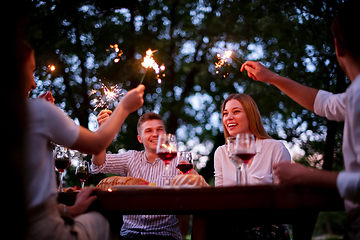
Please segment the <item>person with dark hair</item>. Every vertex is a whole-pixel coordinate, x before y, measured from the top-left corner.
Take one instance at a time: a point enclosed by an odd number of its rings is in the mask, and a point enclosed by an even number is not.
[[[95,200],[97,196],[92,196],[96,188],[85,188],[77,194],[74,206],[57,205],[57,192],[55,168],[51,142],[90,154],[96,154],[107,148],[118,132],[127,115],[142,106],[143,102],[144,86],[140,85],[126,94],[109,119],[97,132],[92,132],[87,129],[77,125],[55,105],[43,99],[27,99],[30,90],[37,88],[33,74],[36,68],[35,64],[34,51],[25,41],[17,43],[17,60],[20,71],[20,77],[25,90],[21,93],[26,106],[27,124],[25,135],[25,158],[24,165],[25,201],[28,225],[26,239],[108,239],[110,235],[109,223],[104,216],[97,212],[86,212],[91,203]]]
[[[275,175],[279,178],[280,184],[298,184],[337,189],[340,195],[344,200],[350,227],[346,239],[360,239],[360,45],[358,41],[358,33],[354,28],[360,21],[358,14],[360,7],[360,1],[346,1],[332,22],[332,30],[334,38],[336,56],[340,66],[344,71],[351,83],[350,87],[344,93],[334,94],[302,85],[290,79],[278,75],[272,72],[258,62],[248,61],[243,64],[240,71],[246,70],[249,76],[255,80],[273,84],[291,98],[304,107],[314,112],[319,115],[335,121],[345,121],[343,133],[343,152],[345,167],[345,171],[338,173],[330,171],[313,169],[305,167],[299,164],[280,163],[274,166]]]
[[[151,183],[156,183],[156,187],[164,185],[165,163],[157,156],[156,151],[158,138],[160,134],[165,133],[165,127],[163,119],[159,114],[153,113],[145,113],[139,119],[137,125],[137,139],[144,147],[143,151],[130,150],[124,153],[112,154],[106,154],[105,150],[99,154],[93,155],[92,162],[92,167],[93,173],[111,173],[126,177],[133,177],[142,178]],[[123,225],[120,234],[123,239],[160,239],[169,240],[182,238],[178,225],[178,220],[175,215],[123,215]],[[100,126],[106,122],[112,112],[109,110],[102,110],[98,116],[98,122]],[[176,161],[171,161],[169,167],[169,176],[175,176],[179,174],[176,168]],[[190,173],[197,174],[193,169]]]

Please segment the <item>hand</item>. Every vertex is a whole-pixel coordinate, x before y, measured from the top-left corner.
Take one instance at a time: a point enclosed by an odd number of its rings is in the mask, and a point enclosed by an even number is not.
[[[67,212],[74,217],[85,213],[88,209],[91,203],[97,199],[97,196],[93,195],[92,197],[91,194],[92,194],[96,191],[101,190],[100,188],[90,187],[82,189],[78,194],[77,194],[75,202],[73,206],[71,206],[67,207]]]
[[[37,98],[42,99],[44,99],[49,102],[53,104],[54,104],[55,100],[55,98],[53,96],[51,91],[46,91],[46,92],[42,94]]]
[[[243,72],[245,69],[248,73],[248,76],[254,80],[263,82],[270,83],[271,79],[272,79],[279,75],[274,73],[260,63],[258,62],[250,61],[246,61],[241,67],[240,71]]]
[[[106,122],[112,113],[112,111],[110,110],[102,110],[97,117],[97,120],[100,127],[104,122]]]
[[[307,174],[313,170],[298,163],[288,161],[286,162],[282,162],[275,164],[274,163],[273,169],[275,176],[279,179],[279,184],[298,185],[306,183],[303,181],[307,178]]]
[[[122,107],[130,113],[131,112],[135,111],[141,107],[144,102],[143,98],[145,87],[144,85],[140,84],[140,85],[133,89],[128,92],[127,93],[120,102],[120,105],[122,105]]]

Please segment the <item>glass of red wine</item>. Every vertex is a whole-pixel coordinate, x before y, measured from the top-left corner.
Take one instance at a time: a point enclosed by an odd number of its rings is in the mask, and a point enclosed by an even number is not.
[[[236,156],[235,152],[236,150],[236,137],[231,136],[226,138],[226,148],[229,158],[236,168],[236,185],[241,185],[241,178],[242,178],[241,174],[241,170],[242,160]]]
[[[180,174],[185,174],[190,172],[193,168],[193,161],[191,152],[190,152],[183,151],[178,153],[177,161],[177,165],[176,167],[178,170]]]
[[[245,133],[238,133],[236,137],[235,155],[242,160],[244,165],[244,170],[245,184],[246,186],[248,182],[247,175],[247,166],[249,162],[256,154],[255,138],[253,134]]]
[[[169,165],[172,159],[173,160],[177,155],[177,141],[176,136],[172,134],[165,133],[159,135],[158,140],[156,152],[159,157],[159,158],[163,160],[165,164],[166,175],[165,176],[165,185],[170,185],[169,174]]]
[[[89,162],[81,160],[79,160],[75,171],[75,175],[81,182],[81,187],[83,190],[85,182],[89,177],[90,177],[91,173],[89,165]]]
[[[59,183],[59,192],[63,192],[63,187],[62,185],[64,173],[65,169],[66,169],[70,166],[71,162],[71,158],[70,149],[66,147],[60,145],[56,145],[55,147],[54,154],[55,166],[59,173],[60,182]]]

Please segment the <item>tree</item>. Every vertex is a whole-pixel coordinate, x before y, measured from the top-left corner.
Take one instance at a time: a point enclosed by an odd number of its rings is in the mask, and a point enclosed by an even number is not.
[[[50,2],[34,1],[32,13],[29,17],[29,40],[36,50],[37,66],[36,75],[39,79],[39,89],[35,95],[49,87],[49,78],[53,79],[52,88],[55,94],[56,103],[83,126],[88,127],[93,108],[88,97],[91,89],[98,87],[100,78],[109,85],[120,83],[128,90],[136,86],[145,72],[140,63],[147,49],[158,49],[153,58],[159,63],[164,63],[166,68],[162,83],[158,85],[154,72],[147,70],[144,82],[146,89],[144,106],[127,118],[119,134],[109,150],[114,153],[120,148],[140,150],[141,146],[136,139],[136,123],[139,115],[151,111],[159,112],[164,118],[168,132],[177,133],[182,149],[188,149],[198,153],[197,158],[208,160],[206,167],[200,171],[207,180],[213,176],[213,155],[216,148],[224,143],[220,112],[221,102],[232,92],[245,92],[254,98],[258,105],[267,131],[274,138],[298,144],[305,150],[306,155],[318,154],[325,160],[324,168],[331,169],[335,163],[341,162],[341,124],[328,121],[304,109],[280,92],[277,88],[253,81],[238,71],[240,64],[230,60],[230,66],[222,69],[230,74],[226,77],[216,74],[214,68],[217,53],[221,53],[226,49],[232,49],[234,56],[241,61],[258,60],[274,71],[309,86],[341,93],[346,87],[347,82],[336,61],[330,28],[331,21],[340,1],[281,1],[277,0],[211,1],[137,1],[126,8],[118,8],[110,2],[106,9],[96,1],[63,1],[55,0]],[[123,53],[119,62],[114,64],[110,44],[117,44]],[[50,77],[46,67],[50,63],[56,64],[57,69]]]

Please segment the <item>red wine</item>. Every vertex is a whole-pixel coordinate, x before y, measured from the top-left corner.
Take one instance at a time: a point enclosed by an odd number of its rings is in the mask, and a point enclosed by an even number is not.
[[[81,181],[86,181],[90,176],[91,175],[90,172],[86,171],[79,171],[75,174],[77,178]]]
[[[180,172],[185,173],[189,171],[193,168],[193,164],[189,163],[182,163],[178,164],[176,168],[180,171]]]
[[[246,164],[248,163],[250,159],[256,155],[256,153],[238,153],[235,155],[239,158]]]
[[[170,163],[171,160],[177,156],[177,152],[159,152],[158,154],[159,158],[160,158],[164,161],[166,165]]]
[[[58,170],[59,172],[63,172],[64,170],[70,166],[71,162],[69,158],[60,158],[55,160],[55,166]]]

